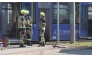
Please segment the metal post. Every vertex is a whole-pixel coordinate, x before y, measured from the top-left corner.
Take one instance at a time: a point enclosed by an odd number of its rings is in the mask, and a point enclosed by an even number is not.
[[[70,41],[71,45],[73,43],[75,43],[75,2],[71,2],[70,5]]]
[[[57,41],[59,44],[59,2],[57,2]]]
[[[32,1],[31,8],[31,13],[32,25],[33,26],[33,3]],[[31,40],[32,38],[33,32],[33,28],[31,30]]]

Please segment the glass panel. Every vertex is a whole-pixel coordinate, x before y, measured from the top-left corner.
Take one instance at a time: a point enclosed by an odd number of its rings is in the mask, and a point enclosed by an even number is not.
[[[2,17],[3,23],[12,23],[13,19],[12,21],[12,10],[2,10]]]
[[[88,11],[92,11],[92,4],[89,4],[88,7]]]
[[[82,16],[81,20],[82,18],[81,23],[81,30],[86,30],[87,28],[87,16],[86,15],[87,13],[86,8],[87,10],[86,6],[82,6],[82,14],[81,18]]]
[[[35,18],[36,14],[36,2],[33,2],[33,24],[37,23],[36,22],[36,16]],[[31,16],[31,3],[23,3],[23,5],[22,9],[29,10]]]
[[[75,11],[75,22],[78,23],[79,23],[79,3],[75,3],[75,8],[76,6]]]
[[[60,5],[59,12],[59,23],[62,24],[62,23],[65,24],[69,24],[70,20],[69,21],[70,17],[69,15],[70,15],[69,3],[60,3],[59,7]],[[56,7],[58,6],[55,4],[57,3],[54,3],[56,6],[55,5],[54,8],[53,14],[54,12],[53,19],[53,24],[56,24],[57,22],[57,8],[55,8]]]
[[[60,2],[59,4],[59,8],[69,8],[71,6],[69,4],[71,3],[63,2],[64,3]],[[52,3],[54,4],[54,8],[57,8],[57,3],[56,2]]]
[[[36,14],[36,2],[33,2],[33,24],[36,24],[36,16],[35,18]]]
[[[88,20],[92,20],[92,12],[88,12]]]
[[[69,23],[70,20],[68,19],[70,19],[69,14],[69,9],[59,9],[59,21],[60,25],[62,23]],[[53,23],[56,24],[57,22],[57,9],[54,9],[54,18]]]
[[[9,19],[8,17],[9,22],[10,22],[14,21],[12,19],[12,10],[8,10],[9,17],[8,15]]]
[[[88,20],[92,20],[92,4],[89,4],[88,7]]]
[[[22,9],[29,10],[29,11],[31,15],[31,4],[29,3],[25,3],[24,2],[23,7]]]
[[[2,10],[2,20],[4,23],[5,17],[5,10]]]
[[[35,18],[36,14],[36,2],[33,2],[33,24],[37,23],[36,22],[36,16]],[[31,3],[23,3],[23,5],[22,9],[29,10],[31,16]]]
[[[12,3],[2,3],[2,22],[5,23],[12,23],[13,22],[12,15]]]
[[[12,9],[12,4],[10,3],[2,3],[2,8],[7,8],[5,9],[9,8],[7,9]]]

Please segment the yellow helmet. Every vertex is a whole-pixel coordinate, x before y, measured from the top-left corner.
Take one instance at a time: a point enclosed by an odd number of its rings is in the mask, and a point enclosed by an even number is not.
[[[29,14],[29,11],[27,10],[24,11],[26,12],[24,13]]]
[[[44,12],[40,12],[40,15],[45,16],[45,13]]]
[[[21,10],[21,12],[20,10],[21,14],[25,14],[26,13],[25,10]]]

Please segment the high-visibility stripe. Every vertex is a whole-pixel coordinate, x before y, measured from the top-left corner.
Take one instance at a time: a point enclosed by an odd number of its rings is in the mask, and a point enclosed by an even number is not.
[[[27,41],[31,41],[31,39],[27,39]]]
[[[23,38],[25,37],[23,36],[21,37],[20,38],[20,43],[24,43]]]
[[[42,37],[40,43],[45,42],[45,39],[43,38]]]
[[[41,24],[45,24],[47,23],[43,23]]]
[[[22,40],[20,40],[20,43],[24,43],[24,41]]]

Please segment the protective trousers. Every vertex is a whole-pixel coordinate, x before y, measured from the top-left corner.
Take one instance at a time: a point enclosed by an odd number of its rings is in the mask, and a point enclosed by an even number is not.
[[[45,46],[45,37],[44,39],[45,29],[46,23],[42,23],[42,27],[40,28],[39,37],[40,45]]]
[[[31,41],[31,29],[27,28],[26,31],[27,40],[27,44],[28,46],[32,46]]]
[[[25,33],[25,29],[20,28],[22,29],[19,30],[20,36],[20,47],[26,47],[24,45]]]

